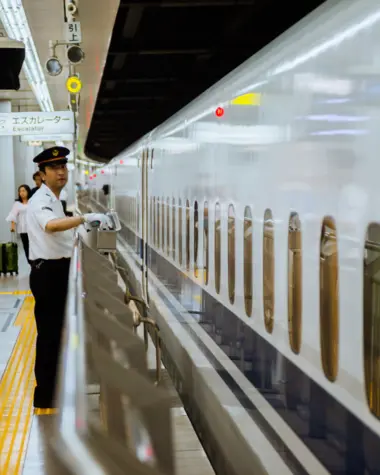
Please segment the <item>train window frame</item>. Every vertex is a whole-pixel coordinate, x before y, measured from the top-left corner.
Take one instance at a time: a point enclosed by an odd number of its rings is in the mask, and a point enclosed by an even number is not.
[[[299,354],[301,350],[302,340],[302,275],[303,271],[302,252],[302,224],[298,212],[291,212],[289,216],[288,225],[288,251],[287,260],[288,282],[288,290],[287,294],[288,302],[288,329],[289,345],[294,354]]]
[[[179,232],[178,239],[179,240],[178,247],[178,262],[181,267],[183,264],[183,215],[182,200],[180,197],[178,200],[178,228]]]
[[[380,312],[376,311],[378,306],[378,300],[374,291],[379,287],[379,282],[376,276],[379,272],[380,253],[380,222],[372,221],[367,225],[363,248],[363,299],[362,303],[363,309],[363,360],[364,382],[367,404],[370,412],[375,418],[380,419],[380,345],[378,345],[380,333]],[[373,253],[379,252],[378,257]],[[378,232],[372,234],[373,229]]]
[[[164,197],[162,197],[161,208],[162,217],[161,222],[161,238],[162,240],[161,245],[161,249],[164,254],[165,252],[165,240],[166,216],[165,210],[166,206],[166,201]]]
[[[157,207],[157,247],[158,251],[160,249],[161,237],[161,202],[160,197],[157,197],[156,205]]]
[[[228,207],[227,220],[228,218],[227,231],[227,261],[228,283],[228,294],[231,305],[233,305],[235,301],[235,294],[236,272],[236,253],[235,249],[236,235],[236,215],[234,205],[230,204]]]
[[[190,215],[191,217],[190,210],[190,202],[187,198],[185,205],[186,206],[185,215],[185,233],[186,237],[185,238],[186,240],[185,245],[186,249],[185,256],[185,261],[186,270],[190,272],[191,258],[190,244],[191,240],[190,231],[191,230],[190,221]]]
[[[156,237],[157,239],[156,232],[156,198],[154,195],[153,200],[153,216],[152,229],[153,233],[152,240],[155,247],[157,244]]]
[[[175,262],[176,256],[176,201],[174,197],[172,199],[172,257]]]
[[[252,316],[253,306],[253,214],[250,206],[246,206],[244,210],[243,231],[243,277],[244,295],[245,311],[247,316],[250,317]],[[250,222],[251,230],[250,235],[246,235],[249,228],[247,225],[247,222]]]
[[[215,284],[215,290],[217,294],[220,294],[221,286],[221,223],[222,225],[221,218],[222,213],[221,210],[221,204],[217,201],[214,208],[215,212],[214,223],[214,270],[215,274],[214,278]],[[217,224],[219,221],[219,228],[217,228]]]
[[[209,228],[208,211],[209,209],[207,200],[206,202],[205,200],[203,210],[203,277],[204,285],[208,285],[209,279]],[[207,221],[207,226],[204,225]]]
[[[194,256],[194,275],[197,279],[198,275],[198,262],[199,240],[199,205],[197,200],[194,201],[193,210],[193,234]]]
[[[273,213],[271,209],[267,208],[264,213],[263,226],[263,251],[262,255],[263,259],[263,313],[265,329],[269,334],[273,334],[274,325],[275,303],[275,241],[274,243],[275,235],[275,228],[274,224]],[[268,281],[267,287],[269,291],[267,296],[266,292],[266,282]],[[269,227],[269,222],[273,223]]]
[[[319,299],[321,364],[326,378],[332,383],[338,378],[339,364],[339,261],[338,237],[336,221],[332,216],[328,215],[323,218],[320,230],[319,284]],[[328,240],[331,247],[335,246],[336,251],[329,255],[322,251],[328,249],[325,245]],[[330,295],[334,289],[337,295],[332,299]],[[327,236],[327,228],[332,229],[332,232]],[[330,256],[327,262],[326,256]]]
[[[170,242],[170,234],[171,236],[170,230],[171,226],[170,213],[170,209],[171,209],[170,205],[170,201],[169,196],[166,201],[166,241],[167,239],[166,246],[166,253],[169,257],[171,253]]]

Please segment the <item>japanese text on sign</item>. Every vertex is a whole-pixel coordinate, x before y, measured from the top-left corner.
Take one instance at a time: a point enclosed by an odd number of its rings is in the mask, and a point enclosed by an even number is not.
[[[67,25],[66,35],[66,39],[68,43],[81,43],[82,41],[81,26],[80,22],[69,22],[65,25]]]
[[[72,134],[74,131],[74,117],[72,111],[55,111],[53,112],[36,112],[0,113],[0,135],[36,135],[37,133],[41,135]]]

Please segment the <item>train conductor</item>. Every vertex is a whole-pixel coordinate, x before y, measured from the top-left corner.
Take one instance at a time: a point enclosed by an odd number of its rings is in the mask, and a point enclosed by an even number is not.
[[[67,156],[70,151],[64,147],[53,147],[43,151],[32,160],[38,164],[43,183],[29,203],[27,213],[27,225],[30,247],[31,272],[30,277],[30,287],[35,300],[35,318],[37,330],[35,369],[36,385],[34,395],[34,408],[52,408],[56,407],[54,398],[57,373],[68,283],[70,259],[73,243],[73,229],[85,223],[93,227],[102,226],[106,228],[111,226],[107,215],[92,213],[82,216],[66,217],[59,197],[61,191],[68,181]]]

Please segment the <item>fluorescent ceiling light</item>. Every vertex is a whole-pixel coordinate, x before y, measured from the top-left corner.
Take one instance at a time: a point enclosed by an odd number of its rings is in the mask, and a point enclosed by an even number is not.
[[[272,125],[236,126],[228,124],[215,123],[209,122],[197,122],[192,128],[190,135],[196,143],[221,143],[233,145],[264,145],[282,142],[288,140],[288,128]]]
[[[25,46],[25,59],[23,67],[28,82],[34,93],[42,111],[53,111],[54,109],[48,88],[35,46],[24,10],[21,0],[0,0],[0,18],[3,25],[9,38],[16,39],[23,42]]]

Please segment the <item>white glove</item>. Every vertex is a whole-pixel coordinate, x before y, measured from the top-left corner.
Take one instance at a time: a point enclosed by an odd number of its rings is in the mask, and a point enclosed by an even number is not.
[[[110,217],[105,214],[97,213],[88,213],[84,215],[85,225],[87,231],[91,231],[90,230],[95,228],[99,228],[102,230],[112,230],[113,226],[112,219],[111,221]]]

